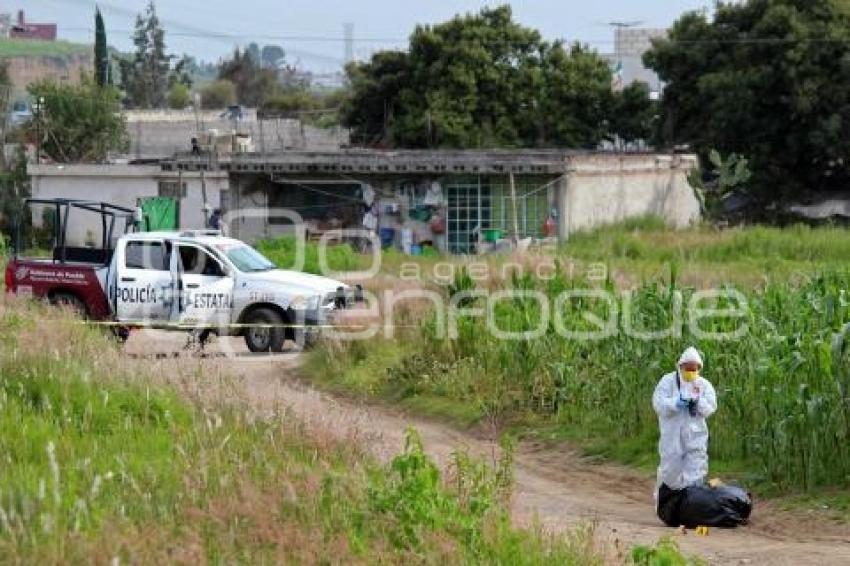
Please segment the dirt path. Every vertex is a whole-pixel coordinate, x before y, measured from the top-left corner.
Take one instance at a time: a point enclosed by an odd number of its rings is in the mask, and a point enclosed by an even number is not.
[[[733,530],[712,529],[708,537],[697,536],[692,532],[684,536],[661,525],[654,515],[651,479],[620,466],[592,462],[571,451],[525,444],[518,448],[515,459],[514,516],[519,521],[527,524],[537,519],[546,529],[559,530],[590,521],[597,522],[597,535],[611,541],[626,552],[635,543],[651,544],[664,536],[672,535],[686,553],[700,555],[714,564],[850,564],[850,527],[808,519],[805,514],[779,511],[772,505],[757,502],[752,526]],[[403,414],[391,408],[360,404],[318,392],[297,379],[299,356],[293,352],[260,359],[244,354],[238,341],[222,340],[213,350],[213,357],[204,359],[180,356],[181,364],[197,364],[198,375],[232,374],[239,390],[257,409],[270,411],[285,406],[306,422],[348,438],[354,432],[376,457],[385,461],[400,450],[407,426],[414,426],[419,432],[427,451],[442,465],[446,465],[452,452],[461,447],[478,456],[495,457],[498,448],[494,440],[463,433],[445,425]],[[130,355],[167,371],[180,344],[173,336],[154,334],[129,341],[127,350]]]

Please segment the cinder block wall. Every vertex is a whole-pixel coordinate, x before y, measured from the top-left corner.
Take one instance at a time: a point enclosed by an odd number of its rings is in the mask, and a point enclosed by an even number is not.
[[[158,196],[159,180],[178,181],[177,173],[164,172],[157,166],[127,165],[79,165],[29,165],[28,170],[32,180],[32,196],[38,198],[68,198],[106,202],[133,209],[140,197]],[[180,228],[191,229],[204,228],[203,198],[199,173],[185,173],[180,177],[187,186],[186,197],[180,200]],[[93,237],[96,242],[100,242],[102,229],[99,215],[78,210],[71,212],[67,234],[68,245],[82,246]],[[213,208],[219,208],[221,191],[227,191],[228,181],[226,174],[206,172],[205,181],[208,204]],[[42,219],[40,209],[33,208],[33,223],[40,227]],[[124,229],[117,225],[116,229]]]
[[[661,216],[676,228],[685,227],[700,219],[700,204],[687,180],[688,173],[697,166],[696,156],[655,154],[637,155],[595,154],[570,157],[569,171],[558,184],[557,201],[559,212],[559,234],[565,239],[572,233],[647,215]]]

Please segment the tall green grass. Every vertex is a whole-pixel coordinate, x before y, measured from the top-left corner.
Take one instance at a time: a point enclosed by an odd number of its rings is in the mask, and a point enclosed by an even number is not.
[[[845,262],[850,255],[850,229],[829,226],[814,228],[801,224],[783,228],[759,226],[721,230],[708,226],[702,226],[680,231],[669,230],[660,219],[649,217],[572,235],[562,246],[562,252],[572,257],[594,260],[631,259],[664,263],[673,261],[722,263],[746,261],[770,261],[834,263]]]
[[[414,431],[400,454],[385,466],[374,463],[353,443],[305,428],[282,413],[264,419],[240,404],[183,397],[167,385],[129,366],[103,334],[63,316],[50,316],[41,307],[6,304],[0,314],[0,557],[11,563],[95,562],[154,563],[174,562],[255,563],[447,562],[454,563],[602,563],[602,555],[589,528],[562,537],[512,526],[506,501],[510,494],[510,447],[495,470],[461,453],[455,455],[451,475],[446,477],[426,455]],[[175,376],[178,380],[206,378],[198,374]]]
[[[295,237],[281,237],[262,240],[256,243],[256,248],[278,267],[282,269],[292,269],[296,267],[297,246]],[[359,256],[348,244],[331,246],[327,247],[327,266],[334,271],[355,271],[362,268],[364,261],[363,257]],[[304,249],[304,260],[303,271],[307,273],[322,275],[319,260],[319,245],[306,241]]]
[[[698,341],[686,323],[679,334],[647,340],[624,333],[624,297],[617,293],[618,331],[612,337],[589,341],[562,337],[551,322],[544,336],[533,340],[501,340],[488,331],[482,317],[460,317],[457,340],[440,336],[434,316],[423,323],[414,348],[370,383],[372,390],[405,399],[439,397],[476,410],[478,418],[507,422],[518,420],[576,439],[592,450],[648,466],[656,461],[657,421],[649,400],[660,376],[675,369],[675,363],[683,348],[695,343],[706,355],[705,375],[718,391],[719,411],[710,421],[712,469],[735,474],[768,490],[783,491],[850,485],[850,452],[840,449],[850,438],[850,347],[843,347],[844,325],[850,322],[850,271],[835,271],[820,275],[799,286],[774,282],[759,290],[740,289],[749,304],[746,318],[735,320],[708,319],[699,324],[702,331],[732,331],[745,325],[748,332],[733,341]],[[669,329],[678,292],[687,306],[694,290],[669,283],[647,283],[631,293],[631,326],[644,332]],[[535,328],[541,316],[538,302],[522,299],[500,301],[494,310],[499,329],[518,332]],[[608,304],[597,299],[576,299],[564,304],[562,315],[569,330],[593,330],[584,315],[590,311],[603,320],[609,320]],[[325,376],[347,375],[369,361],[368,354],[352,360],[345,352],[363,348],[351,344],[329,355],[317,351],[314,362]],[[512,288],[542,290],[553,304],[563,290],[586,287],[581,281],[558,278],[544,283],[528,277],[514,277]]]

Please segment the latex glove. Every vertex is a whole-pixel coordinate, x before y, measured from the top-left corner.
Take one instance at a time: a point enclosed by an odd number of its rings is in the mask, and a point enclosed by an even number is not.
[[[676,403],[676,405],[677,409],[684,412],[684,411],[688,411],[689,405],[689,401],[686,400],[680,396]]]

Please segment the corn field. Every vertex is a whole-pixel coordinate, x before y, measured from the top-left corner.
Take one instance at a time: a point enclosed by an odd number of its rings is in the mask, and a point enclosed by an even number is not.
[[[658,424],[649,399],[660,376],[673,370],[681,350],[694,343],[703,353],[706,363],[703,374],[716,386],[720,410],[710,421],[712,469],[733,472],[743,479],[780,492],[850,484],[850,451],[843,449],[850,434],[850,333],[844,328],[850,319],[850,302],[845,291],[850,283],[850,272],[830,272],[796,286],[774,282],[757,291],[740,290],[747,302],[746,315],[738,320],[711,318],[700,321],[701,332],[747,330],[737,339],[724,341],[698,340],[685,323],[679,333],[647,340],[623,331],[622,315],[617,333],[599,340],[571,340],[556,332],[551,321],[543,337],[522,341],[498,339],[488,332],[482,317],[460,317],[456,340],[440,335],[434,318],[424,323],[419,348],[387,371],[385,386],[403,396],[439,396],[477,407],[481,416],[504,419],[532,417],[536,426],[549,425],[573,438],[634,456],[647,463],[654,461]],[[674,283],[646,284],[630,293],[630,326],[643,331],[660,331],[670,326],[677,300],[687,305],[695,290],[679,287]],[[517,331],[536,327],[541,315],[539,302],[522,298],[500,301],[494,310],[499,329]],[[585,313],[592,312],[604,320],[611,304],[592,298],[580,298],[561,304],[564,324],[573,329],[591,329]],[[543,290],[553,305],[558,294],[585,284],[558,278],[545,283],[516,276],[513,288]],[[616,295],[620,314],[626,310],[623,295]]]

